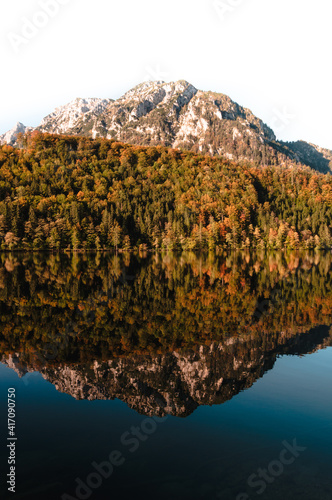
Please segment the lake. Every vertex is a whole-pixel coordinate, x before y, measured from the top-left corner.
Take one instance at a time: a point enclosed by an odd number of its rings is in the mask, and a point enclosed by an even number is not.
[[[289,499],[328,500],[332,498],[331,468],[332,464],[332,253],[238,253],[215,255],[174,254],[120,255],[98,254],[0,254],[0,442],[1,498],[44,500],[76,499],[213,500]],[[15,458],[15,495],[8,490],[10,444]],[[14,395],[15,402],[10,405],[15,427],[8,428],[8,395]]]

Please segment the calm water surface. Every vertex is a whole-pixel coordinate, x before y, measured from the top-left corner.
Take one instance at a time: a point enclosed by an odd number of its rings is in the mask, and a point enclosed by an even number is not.
[[[1,498],[44,500],[51,499],[207,499],[243,500],[254,499],[289,499],[328,500],[332,499],[332,403],[331,398],[332,376],[332,258],[330,254],[259,255],[242,254],[198,257],[191,254],[156,256],[43,256],[37,255],[0,255],[0,436],[0,478]],[[16,390],[16,494],[7,491],[7,388]]]

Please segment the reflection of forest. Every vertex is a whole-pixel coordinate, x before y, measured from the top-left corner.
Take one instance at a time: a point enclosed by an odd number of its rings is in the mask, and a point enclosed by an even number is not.
[[[305,332],[318,325],[332,324],[332,280],[330,276],[332,254],[276,254],[268,255],[233,254],[226,256],[197,256],[190,254],[137,257],[129,254],[119,256],[95,254],[73,255],[1,255],[0,282],[1,331],[0,336],[1,354],[21,353],[28,362],[55,364],[62,361],[72,362],[148,353],[158,353],[223,341],[229,337],[256,338],[265,344],[277,340],[278,346],[297,333]]]
[[[248,387],[272,367],[280,354],[305,354],[332,344],[332,336],[327,325],[331,324],[332,285],[329,271],[332,263],[331,254],[267,255],[235,254],[222,257],[196,256],[192,254],[140,257],[129,255],[46,255],[1,255],[0,284],[1,324],[0,345],[2,361],[22,375],[30,371],[39,371],[62,392],[66,392],[79,399],[121,399],[140,412],[149,415],[161,415],[168,413],[180,416],[187,416],[200,405],[222,403]]]

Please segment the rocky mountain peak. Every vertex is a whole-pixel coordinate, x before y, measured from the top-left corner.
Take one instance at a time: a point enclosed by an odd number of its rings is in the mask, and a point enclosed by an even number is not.
[[[87,99],[77,98],[66,105],[58,107],[50,114],[45,117],[41,122],[39,128],[41,131],[61,134],[73,129],[78,126],[83,121],[85,121],[87,115],[91,114],[97,116],[104,111],[111,102],[114,102],[110,99],[88,98]]]
[[[164,89],[167,94],[171,93],[185,91],[189,87],[194,88],[190,83],[184,80],[180,80],[175,82],[155,81],[147,81],[140,84],[136,86],[124,94],[119,100],[138,99],[146,98],[147,96],[156,92],[160,91],[160,89]]]
[[[10,130],[6,133],[2,135],[0,135],[0,144],[7,144],[14,145],[16,141],[19,134],[24,134],[29,130],[31,130],[31,128],[26,126],[20,122],[17,122],[15,126]]]
[[[158,107],[167,110],[168,114],[172,111],[173,107],[181,109],[184,105],[188,103],[197,92],[197,89],[186,81],[181,81],[168,83],[160,81],[155,82],[146,82],[134,88],[128,92],[117,101],[122,111],[130,111],[129,121],[142,118],[150,113]]]

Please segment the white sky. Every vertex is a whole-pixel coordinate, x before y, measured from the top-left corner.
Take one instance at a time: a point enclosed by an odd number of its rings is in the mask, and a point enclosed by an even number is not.
[[[1,76],[0,91],[0,133],[7,131],[18,121],[34,126],[57,106],[67,103],[76,97],[104,97],[117,98],[132,87],[147,79],[162,79],[168,81],[185,79],[200,89],[217,91],[227,94],[238,103],[248,108],[276,130],[278,138],[286,140],[302,139],[332,149],[331,121],[332,117],[332,101],[331,97],[332,2],[325,0],[171,0],[162,2],[154,0],[1,0],[0,11]],[[24,18],[46,25],[36,29],[35,35],[25,44],[19,38],[17,53],[7,35],[21,35],[25,24]],[[58,12],[52,17],[41,15],[43,2],[58,5]]]

